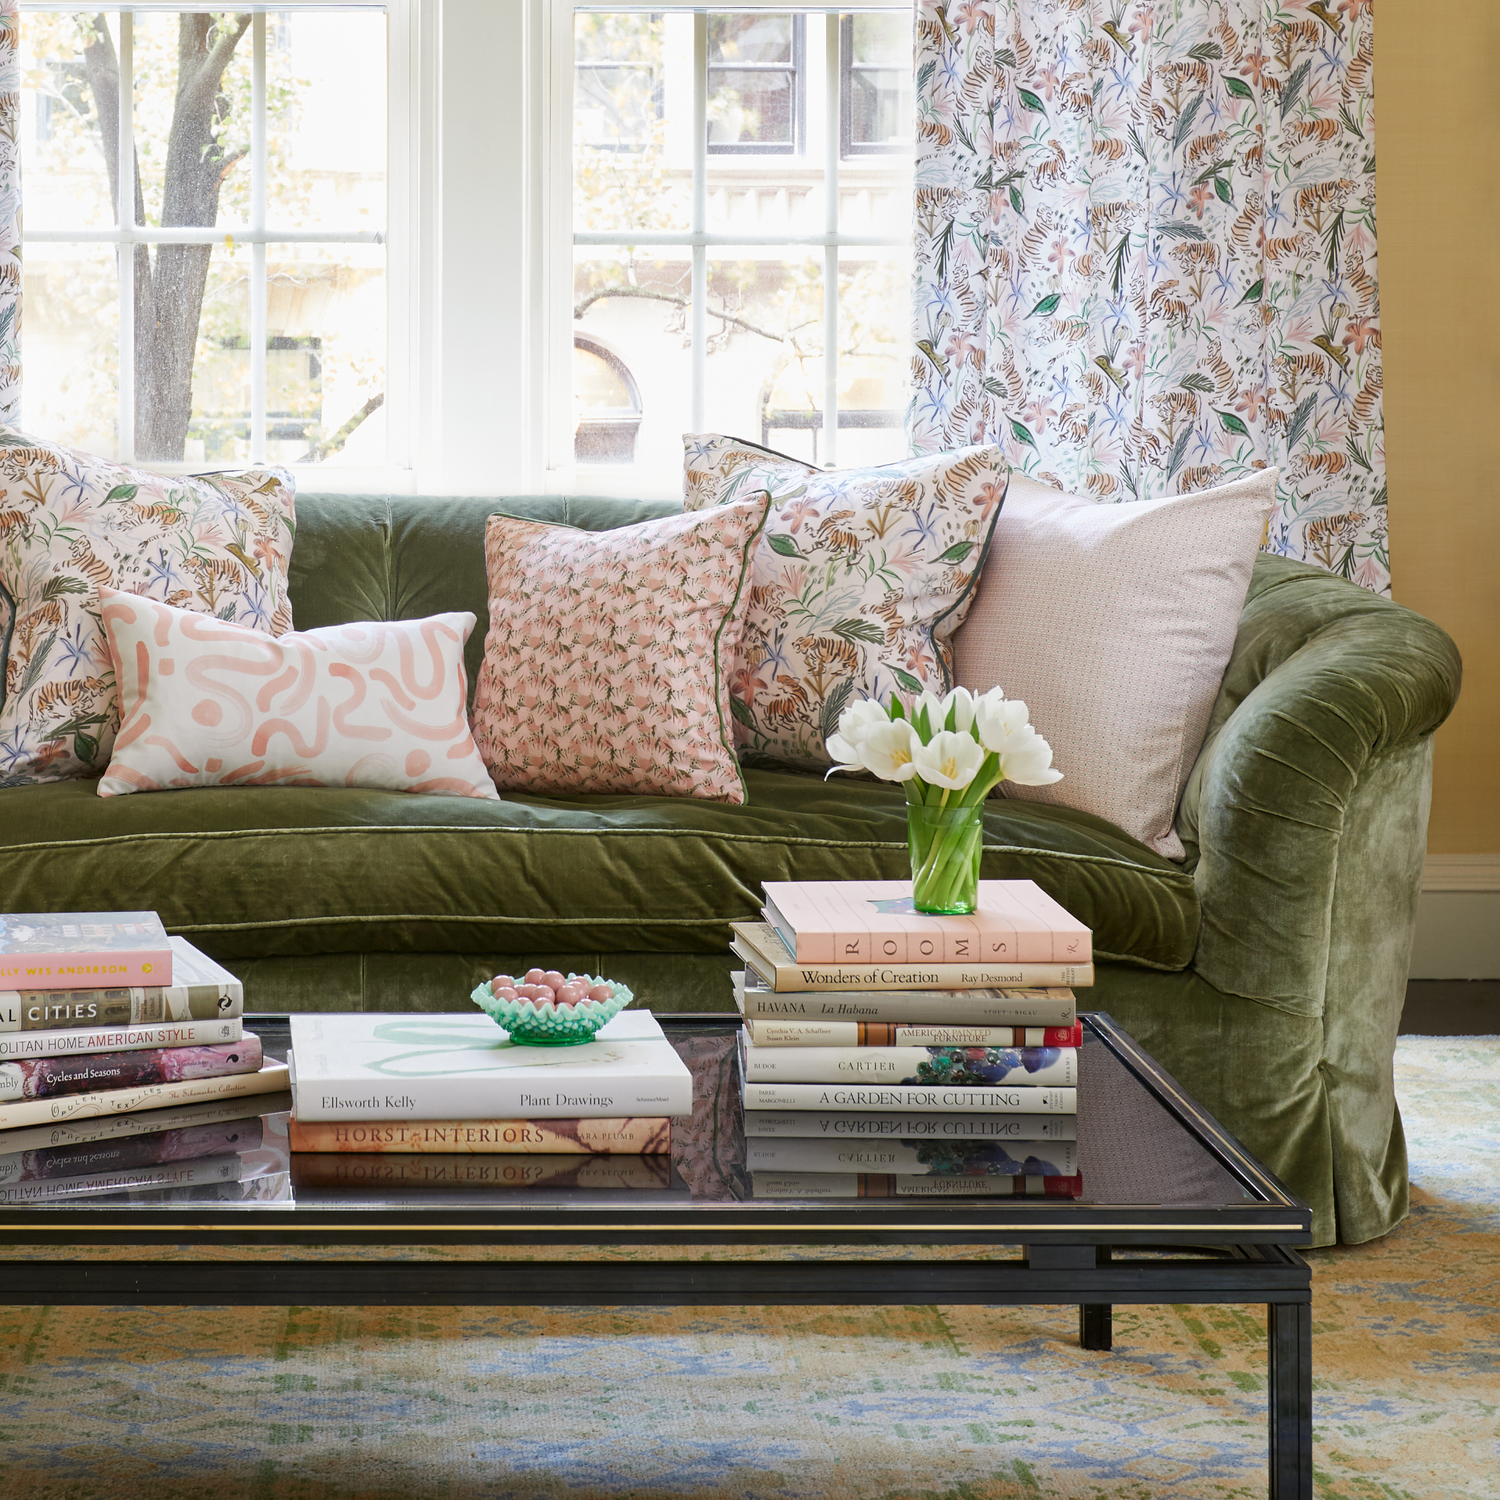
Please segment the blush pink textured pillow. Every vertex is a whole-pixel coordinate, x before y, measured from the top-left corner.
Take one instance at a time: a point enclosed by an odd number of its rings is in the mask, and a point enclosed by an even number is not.
[[[498,787],[540,792],[634,792],[744,802],[745,792],[733,746],[726,670],[742,629],[749,559],[766,517],[768,498],[764,493],[732,505],[595,533],[495,514],[485,529],[490,623],[474,706],[475,739]]]
[[[99,796],[194,786],[245,785],[349,786],[498,799],[468,730],[463,646],[476,621],[471,612],[451,613],[413,621],[346,624],[276,637],[136,595],[101,588],[101,616],[119,690],[122,720]]]

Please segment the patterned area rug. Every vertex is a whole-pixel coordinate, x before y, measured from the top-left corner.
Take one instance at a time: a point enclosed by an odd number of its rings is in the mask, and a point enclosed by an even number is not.
[[[428,1500],[561,1496],[690,1500],[1032,1500],[1039,1496],[1086,1500],[1227,1500],[1265,1495],[1265,1375],[1261,1308],[1190,1307],[1117,1310],[1113,1354],[1080,1352],[1073,1309],[714,1309],[710,1310],[0,1309],[0,1493],[10,1500]],[[1374,1245],[1314,1252],[1317,1496],[1330,1500],[1495,1500],[1500,1488],[1500,1038],[1402,1038],[1396,1071],[1416,1183],[1410,1220]]]

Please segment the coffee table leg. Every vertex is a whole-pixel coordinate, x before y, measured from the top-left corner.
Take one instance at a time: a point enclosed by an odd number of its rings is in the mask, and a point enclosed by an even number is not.
[[[1107,1351],[1112,1348],[1112,1306],[1108,1304],[1080,1304],[1079,1309],[1079,1344],[1082,1349]]]
[[[1313,1500],[1311,1310],[1309,1302],[1271,1303],[1268,1307],[1268,1358],[1269,1500]]]

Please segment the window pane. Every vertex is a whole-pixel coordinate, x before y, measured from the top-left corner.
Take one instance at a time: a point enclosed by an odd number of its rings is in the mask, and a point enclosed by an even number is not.
[[[372,11],[297,11],[267,15],[267,224],[273,227],[384,231],[387,212],[387,23],[384,13]]]
[[[811,459],[819,445],[821,394],[822,283],[821,255],[797,247],[710,250],[704,421],[709,429],[734,433],[760,442],[768,432],[772,445]],[[641,418],[632,461],[636,484],[664,493],[681,487],[682,435],[692,427],[692,360],[689,336],[690,261],[687,249],[663,249],[627,260],[624,253],[580,247],[575,258],[575,303],[586,310],[574,326],[578,334],[596,340],[616,354],[637,386]],[[588,418],[575,384],[575,424]]]
[[[64,445],[111,457],[117,455],[118,339],[118,289],[115,246],[39,243],[26,246],[24,332],[24,427],[28,431],[47,436]]]
[[[708,28],[709,63],[761,64],[792,61],[794,22],[790,14],[739,13],[709,15]]]
[[[248,14],[139,12],[132,23],[133,99],[138,222],[147,227],[211,230],[210,244],[144,244],[129,251],[134,297],[135,455],[144,462],[241,463],[252,455],[252,388],[263,359],[267,418],[264,447],[270,460],[378,464],[385,461],[386,303],[384,244],[269,245],[265,252],[266,348],[251,349],[256,254],[242,235],[253,219],[251,141],[254,22]],[[266,16],[266,220],[270,228],[376,235],[386,229],[386,20],[381,11],[297,12]],[[28,50],[22,100],[29,228],[107,227],[114,222],[111,188],[117,177],[120,22],[117,14],[81,16],[32,12],[22,30]],[[28,243],[25,422],[37,432],[113,454],[118,452],[118,315],[114,248]]]
[[[795,75],[789,72],[708,70],[708,138],[711,147],[744,144],[780,144],[791,148],[795,143]]]
[[[847,146],[901,147],[909,150],[912,127],[913,73],[913,41],[910,17],[900,15],[867,14],[848,17],[844,30],[846,56],[845,141]]]
[[[267,286],[267,458],[280,463],[323,463],[335,466],[374,466],[386,459],[387,298],[383,247],[365,245],[286,245],[268,247]]]
[[[908,395],[910,344],[910,257],[905,247],[847,247],[840,251],[838,400],[840,416],[838,462],[841,467],[890,462],[910,454],[904,426]]]
[[[582,13],[575,14],[574,183],[574,225],[576,230],[687,229],[691,222],[691,145],[683,129],[675,149],[678,161],[669,161],[666,53],[673,43],[680,54],[686,45],[687,69],[691,68],[691,16]],[[680,117],[691,116],[691,80],[678,69],[676,106]]]
[[[91,81],[90,64],[101,65],[93,15],[28,13],[21,28],[21,77],[25,93],[19,118],[21,160],[23,164],[26,226],[31,229],[106,228],[115,224],[110,176],[100,146],[98,107]],[[27,361],[31,363],[33,330],[32,311],[27,307]],[[28,302],[33,292],[28,264]],[[117,27],[117,16],[109,16],[108,26]]]

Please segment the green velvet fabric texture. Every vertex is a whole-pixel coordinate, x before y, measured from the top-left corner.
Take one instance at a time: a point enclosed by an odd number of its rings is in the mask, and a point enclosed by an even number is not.
[[[1372,761],[1431,734],[1457,699],[1461,666],[1455,645],[1440,628],[1408,609],[1305,564],[1262,555],[1258,562],[1207,736],[1182,799],[1178,822],[1202,902],[1203,927],[1194,967],[1217,987],[1308,1016],[1320,1013],[1337,936],[1333,928],[1334,883],[1341,868],[1340,841],[1350,800]]]
[[[1099,984],[1081,1003],[1111,1012],[1313,1209],[1317,1243],[1369,1240],[1406,1212],[1405,1152],[1390,1076],[1425,840],[1432,732],[1453,705],[1461,672],[1453,642],[1426,619],[1312,567],[1265,555],[1258,559],[1231,659],[1177,818],[1189,857],[1175,866],[1096,818],[1040,804],[994,800],[986,809],[985,876],[1032,877],[1094,928]],[[904,875],[904,803],[889,786],[752,769],[746,807],[659,798],[509,798],[499,803],[332,789],[221,789],[98,799],[90,782],[0,792],[0,890],[8,910],[148,907],[245,977],[252,1009],[462,1009],[479,978],[529,962],[619,977],[659,1011],[728,1009],[727,920],[755,915],[761,880]],[[290,585],[297,628],[470,609],[478,622],[465,651],[472,693],[488,625],[482,532],[494,510],[600,530],[672,513],[676,504],[561,497],[454,498],[300,496]]]
[[[304,630],[359,620],[416,619],[451,610],[471,610],[477,622],[464,651],[471,704],[488,625],[484,538],[487,517],[497,512],[590,530],[610,530],[680,512],[679,502],[560,496],[491,498],[305,494],[297,499],[297,531],[288,580],[295,628]]]
[[[904,798],[892,785],[751,769],[748,804],[626,795],[547,798],[509,794],[501,801],[340,788],[207,788],[100,799],[92,782],[58,783],[7,791],[0,837],[0,879],[12,910],[67,909],[82,888],[99,909],[155,908],[167,926],[220,958],[375,952],[725,952],[730,919],[755,919],[765,879],[898,878],[909,873]],[[1094,929],[1098,950],[1157,968],[1181,968],[1190,962],[1198,928],[1192,877],[1101,820],[1060,808],[997,799],[986,810],[985,876],[1035,879]]]

